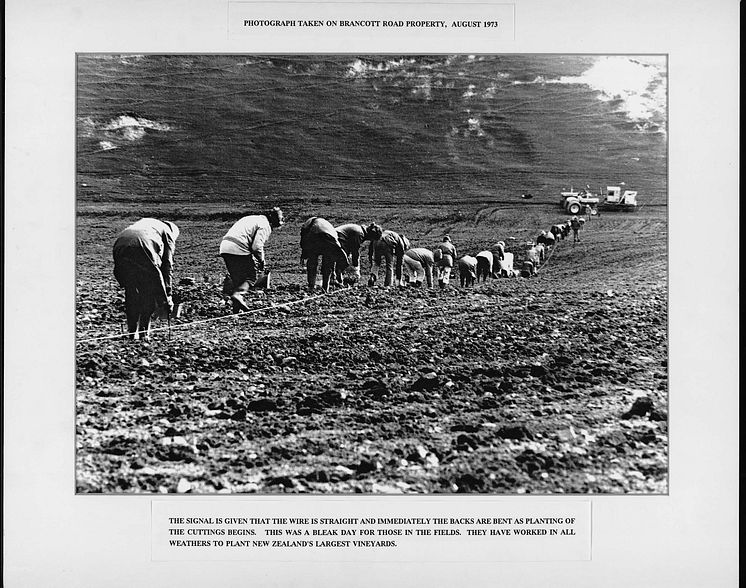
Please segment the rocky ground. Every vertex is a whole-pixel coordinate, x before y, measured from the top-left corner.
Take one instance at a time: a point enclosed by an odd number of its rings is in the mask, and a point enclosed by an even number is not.
[[[184,303],[184,312],[169,331],[161,321],[149,345],[119,339],[124,316],[122,294],[111,276],[110,245],[128,219],[104,215],[80,216],[78,229],[77,342],[77,487],[79,492],[322,493],[666,493],[668,471],[667,308],[665,210],[630,214],[606,215],[587,224],[581,244],[561,241],[548,263],[533,279],[497,279],[468,289],[452,285],[443,291],[358,286],[315,298],[303,294],[296,233],[303,214],[274,234],[267,249],[275,285],[271,291],[254,293],[250,303],[258,311],[232,316],[220,288],[224,272],[213,241],[226,221],[169,216],[183,228],[177,255],[175,299]],[[409,229],[437,243],[434,236],[448,230],[463,253],[474,253],[502,237],[520,260],[524,241],[561,218],[551,209],[509,221],[502,211],[484,208],[465,211],[443,223],[440,209],[410,214]],[[395,229],[399,213],[377,211],[375,217]]]

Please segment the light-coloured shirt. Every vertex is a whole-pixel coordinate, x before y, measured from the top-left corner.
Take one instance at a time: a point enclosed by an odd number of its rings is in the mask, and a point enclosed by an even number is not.
[[[235,255],[252,255],[260,262],[264,262],[264,246],[271,233],[271,227],[266,215],[250,215],[240,219],[232,226],[223,238],[220,244],[220,252]]]
[[[405,257],[409,257],[409,258],[419,262],[424,266],[431,266],[435,264],[434,259],[433,252],[428,249],[424,248],[414,248],[409,250],[405,253]]]

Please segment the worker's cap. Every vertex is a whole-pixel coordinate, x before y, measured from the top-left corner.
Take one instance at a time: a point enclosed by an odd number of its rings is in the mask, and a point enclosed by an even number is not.
[[[577,216],[573,216],[572,219],[573,220],[577,220],[578,218]]]
[[[449,235],[445,235],[443,238],[443,241],[446,242],[451,242],[451,239]]]
[[[273,207],[266,215],[271,225],[278,227],[284,225],[284,216],[282,210],[278,207]]]

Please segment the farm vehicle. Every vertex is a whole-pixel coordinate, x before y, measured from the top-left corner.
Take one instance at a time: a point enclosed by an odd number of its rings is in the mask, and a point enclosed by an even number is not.
[[[592,215],[598,214],[599,210],[623,210],[628,211],[635,210],[637,206],[637,191],[628,190],[624,190],[619,186],[607,186],[603,203],[600,196],[592,193],[588,186],[585,190],[575,191],[571,187],[569,191],[561,191],[560,204],[565,211],[570,214],[575,215],[582,213],[589,207]]]

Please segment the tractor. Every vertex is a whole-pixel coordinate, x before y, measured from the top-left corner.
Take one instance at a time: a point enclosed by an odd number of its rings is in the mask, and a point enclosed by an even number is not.
[[[571,186],[569,191],[561,192],[560,204],[564,210],[570,214],[575,215],[579,214],[584,210],[586,206],[590,206],[592,214],[596,212],[600,201],[599,197],[595,195],[587,188],[581,191],[574,191]]]

